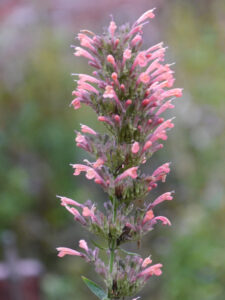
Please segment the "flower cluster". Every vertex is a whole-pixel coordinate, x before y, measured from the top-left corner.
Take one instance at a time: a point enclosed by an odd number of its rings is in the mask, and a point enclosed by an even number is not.
[[[108,130],[109,134],[100,134],[86,125],[81,125],[81,130],[77,134],[75,139],[77,146],[90,153],[94,161],[83,160],[85,164],[71,164],[75,176],[84,173],[87,179],[93,180],[102,187],[108,196],[104,204],[104,213],[98,210],[90,200],[82,204],[66,197],[59,197],[62,205],[73,215],[74,219],[88,230],[104,240],[107,247],[98,246],[94,250],[90,249],[85,241],[81,240],[79,245],[83,252],[66,248],[57,248],[60,258],[67,254],[83,257],[87,262],[94,264],[96,270],[103,278],[107,289],[106,293],[98,287],[101,295],[100,299],[120,299],[127,296],[133,296],[141,289],[149,278],[154,275],[161,275],[162,264],[149,265],[153,262],[149,257],[143,260],[139,255],[128,253],[120,246],[125,243],[131,241],[140,241],[145,234],[152,230],[159,221],[164,225],[171,225],[170,221],[164,216],[155,216],[154,211],[155,206],[165,201],[173,199],[172,192],[166,192],[151,201],[145,198],[151,190],[156,188],[159,182],[165,182],[167,175],[170,171],[170,163],[166,162],[151,173],[147,175],[141,171],[141,167],[155,152],[163,147],[162,141],[166,141],[168,130],[174,127],[172,119],[164,120],[162,115],[166,110],[175,107],[172,103],[175,97],[182,97],[182,88],[172,88],[175,80],[169,64],[164,64],[165,48],[161,42],[145,50],[141,50],[142,42],[143,26],[154,17],[154,10],[148,10],[132,25],[117,26],[115,22],[111,21],[107,31],[101,36],[96,35],[90,31],[82,30],[78,35],[81,47],[74,46],[74,56],[87,58],[89,65],[95,68],[92,75],[82,74],[72,74],[76,76],[77,88],[71,93],[75,97],[71,103],[75,110],[79,109],[83,104],[90,106],[96,113],[99,121],[103,123]],[[102,262],[99,257],[99,249],[107,253],[109,257],[109,263]]]

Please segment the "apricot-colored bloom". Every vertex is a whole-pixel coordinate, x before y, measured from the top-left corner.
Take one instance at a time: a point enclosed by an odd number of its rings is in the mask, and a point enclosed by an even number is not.
[[[152,211],[151,209],[147,211],[144,218],[142,222],[142,224],[144,224],[149,221],[153,219],[154,217],[153,209]]]

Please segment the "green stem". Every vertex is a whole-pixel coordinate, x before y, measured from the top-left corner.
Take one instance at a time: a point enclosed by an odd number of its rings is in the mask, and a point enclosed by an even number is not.
[[[110,273],[112,273],[113,269],[114,258],[115,256],[116,243],[117,242],[115,238],[113,238],[110,244],[110,263],[109,261],[110,269]],[[113,223],[114,225],[116,221],[117,207],[116,199],[114,196],[113,199]]]

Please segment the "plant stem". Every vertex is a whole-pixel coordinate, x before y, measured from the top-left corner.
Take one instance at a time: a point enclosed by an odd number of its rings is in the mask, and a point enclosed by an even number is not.
[[[109,261],[110,269],[110,273],[112,273],[113,269],[114,258],[115,256],[116,243],[117,242],[115,238],[112,238],[111,244],[110,247],[110,263]],[[117,198],[113,197],[113,224],[115,224],[117,211],[116,199]]]

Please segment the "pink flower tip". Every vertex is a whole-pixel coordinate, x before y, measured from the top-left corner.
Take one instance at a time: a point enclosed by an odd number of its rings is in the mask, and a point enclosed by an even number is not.
[[[172,225],[169,219],[163,216],[158,216],[153,219],[155,220],[160,220],[164,226],[165,225],[171,226]]]
[[[118,123],[120,123],[120,116],[119,115],[115,115],[114,118],[114,120]]]
[[[142,264],[142,268],[144,268],[148,266],[148,265],[152,263],[152,259],[151,261],[150,257],[146,257],[148,258],[145,258]]]
[[[131,57],[132,52],[131,51],[130,49],[126,49],[123,54],[123,58],[126,60],[130,59]]]
[[[79,243],[79,247],[83,249],[84,249],[87,253],[89,249],[86,241],[84,240],[80,240]]]
[[[137,154],[139,151],[140,147],[138,142],[134,142],[132,146],[131,150],[133,154]]]
[[[108,85],[107,85],[105,89],[105,91],[103,95],[104,98],[114,98],[115,94],[115,92],[112,86]]]
[[[151,209],[147,211],[144,218],[142,223],[144,224],[149,221],[153,219],[154,217],[153,209],[152,211]]]
[[[108,55],[107,57],[107,61],[113,65],[114,67],[115,65],[115,60],[113,56],[112,55]]]
[[[109,32],[113,38],[115,32],[117,28],[116,23],[113,21],[111,21],[109,27]]]
[[[143,14],[141,16],[137,21],[136,23],[138,24],[145,21],[146,19],[150,18],[150,19],[155,17],[155,14],[152,12],[157,8],[153,8],[153,9],[147,11]]]
[[[82,253],[79,252],[75,250],[69,248],[63,247],[60,247],[56,248],[59,253],[58,254],[59,257],[64,257],[66,255],[83,256]]]
[[[164,266],[161,264],[157,264],[153,265],[142,271],[138,276],[139,277],[148,277],[146,278],[150,277],[154,275],[156,276],[160,276],[162,274],[162,270],[160,269]]]
[[[84,133],[88,133],[94,135],[98,134],[94,131],[94,130],[89,127],[85,125],[81,125],[81,131]]]
[[[150,76],[146,73],[144,72],[140,74],[139,79],[142,83],[147,84],[148,84],[150,80]]]

